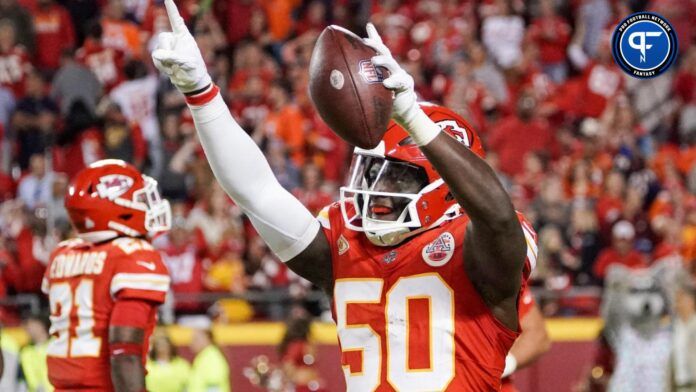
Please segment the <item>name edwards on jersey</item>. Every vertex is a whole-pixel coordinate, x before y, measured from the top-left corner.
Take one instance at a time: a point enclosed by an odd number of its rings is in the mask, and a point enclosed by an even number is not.
[[[107,255],[107,251],[98,251],[96,252],[74,252],[57,255],[50,266],[49,275],[50,279],[55,279],[72,277],[80,275],[98,275],[102,273]]]

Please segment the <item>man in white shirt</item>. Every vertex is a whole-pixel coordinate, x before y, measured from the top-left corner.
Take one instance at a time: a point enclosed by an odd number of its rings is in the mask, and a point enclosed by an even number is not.
[[[38,207],[46,206],[51,198],[52,193],[53,177],[53,173],[46,173],[45,160],[44,156],[40,154],[35,154],[30,157],[29,166],[30,173],[21,179],[18,186],[18,197],[24,203],[26,207],[33,210]]]

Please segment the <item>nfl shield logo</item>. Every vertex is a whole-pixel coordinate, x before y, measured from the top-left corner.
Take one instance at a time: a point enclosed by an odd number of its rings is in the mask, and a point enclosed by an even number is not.
[[[359,73],[365,82],[369,84],[380,83],[384,80],[382,71],[378,68],[374,66],[371,60],[363,60],[359,62]]]

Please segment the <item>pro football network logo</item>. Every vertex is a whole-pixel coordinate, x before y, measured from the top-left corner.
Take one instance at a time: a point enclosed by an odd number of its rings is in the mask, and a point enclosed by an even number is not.
[[[422,253],[423,260],[429,265],[433,267],[440,267],[446,264],[451,258],[454,253],[455,245],[454,238],[452,234],[448,232],[443,233],[430,243],[423,248]]]
[[[612,37],[612,51],[615,62],[628,74],[637,78],[650,78],[658,76],[667,70],[675,60],[678,49],[678,43],[675,30],[669,22],[658,14],[647,12],[638,12],[629,16],[619,23]]]
[[[358,65],[359,69],[359,73],[366,83],[370,84],[377,83],[381,83],[383,80],[383,73],[379,68],[375,67],[371,60],[361,60]]]

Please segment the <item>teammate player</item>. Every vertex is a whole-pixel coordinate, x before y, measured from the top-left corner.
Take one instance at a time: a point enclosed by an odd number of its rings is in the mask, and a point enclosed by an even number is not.
[[[160,198],[155,180],[142,174],[134,167],[120,160],[103,160],[94,163],[77,174],[70,185],[65,200],[65,205],[78,237],[60,243],[51,256],[44,278],[42,290],[48,295],[51,313],[51,339],[47,349],[49,381],[59,391],[89,390],[94,391],[145,391],[144,369],[149,337],[155,325],[156,307],[164,301],[170,281],[167,270],[159,255],[147,241],[147,236],[170,229],[171,214],[168,202]]]
[[[501,392],[516,392],[518,391],[513,382],[511,375],[519,369],[523,368],[532,364],[550,349],[551,344],[542,314],[529,290],[525,289],[522,293],[522,298],[519,304],[519,309],[520,327],[522,332],[515,342],[507,355],[505,367],[503,375]]]
[[[397,64],[371,24],[365,42],[379,52],[372,62],[391,71],[383,85],[395,91],[394,120],[379,146],[371,151],[356,149],[348,186],[341,189],[341,200],[327,207],[317,218],[279,184],[260,150],[233,118],[209,75],[196,43],[171,0],[165,0],[173,32],[160,34],[158,47],[152,54],[156,66],[185,94],[203,146],[217,180],[244,211],[273,252],[293,270],[331,294],[342,354],[343,369],[349,391],[498,391],[506,355],[519,332],[517,309],[521,285],[535,263],[535,236],[528,224],[518,215],[492,169],[480,157],[483,153],[480,140],[461,118],[444,107],[418,105],[412,78]]]

